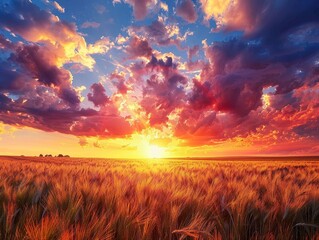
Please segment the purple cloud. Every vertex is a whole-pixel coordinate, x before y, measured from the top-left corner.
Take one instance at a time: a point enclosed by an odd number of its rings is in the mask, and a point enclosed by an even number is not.
[[[103,87],[101,83],[94,83],[90,88],[92,92],[88,94],[88,100],[94,103],[95,106],[103,106],[107,103],[109,99],[105,92],[106,92],[104,87]]]
[[[190,23],[194,23],[197,19],[198,18],[194,3],[193,4],[192,0],[181,0],[176,9],[176,11],[177,15],[181,17],[186,21]]]

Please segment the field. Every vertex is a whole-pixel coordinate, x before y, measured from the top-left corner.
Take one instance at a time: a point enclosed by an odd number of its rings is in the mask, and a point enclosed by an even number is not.
[[[201,239],[319,239],[319,162],[314,158],[249,159],[211,160],[190,159],[186,160],[123,160],[21,157],[0,157],[0,239],[95,239],[146,240]]]

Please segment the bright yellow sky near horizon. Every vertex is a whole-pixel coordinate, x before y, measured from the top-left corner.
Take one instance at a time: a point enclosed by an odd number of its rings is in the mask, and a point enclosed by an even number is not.
[[[163,158],[186,157],[207,157],[239,155],[244,155],[250,150],[250,146],[239,143],[230,142],[217,145],[203,146],[183,146],[181,140],[173,137],[168,141],[162,138],[152,131],[145,132],[142,134],[134,134],[129,138],[107,139],[99,139],[94,137],[88,138],[81,138],[71,135],[54,132],[47,132],[35,129],[25,127],[21,128],[1,124],[0,127],[0,155],[16,155],[37,156],[40,154],[50,154],[54,155],[63,154],[67,154],[73,157],[122,158]],[[84,140],[84,145],[79,143],[81,139]]]

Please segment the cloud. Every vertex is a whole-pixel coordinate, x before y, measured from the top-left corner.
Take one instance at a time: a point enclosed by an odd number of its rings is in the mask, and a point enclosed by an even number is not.
[[[101,83],[94,83],[90,88],[92,92],[88,94],[88,100],[94,103],[95,106],[103,106],[107,103],[109,99],[105,92],[106,92],[104,88]]]
[[[271,142],[280,142],[287,138],[297,138],[286,133],[288,129],[292,131],[294,126],[281,119],[296,118],[300,112],[297,107],[302,105],[309,106],[301,96],[294,96],[294,100],[288,98],[285,104],[280,98],[294,91],[299,91],[304,87],[309,90],[308,83],[312,86],[317,83],[313,74],[316,74],[316,51],[310,53],[310,49],[316,49],[315,45],[310,47],[309,52],[301,48],[299,53],[289,51],[288,48],[293,48],[288,41],[282,46],[277,46],[276,50],[280,56],[273,54],[265,54],[265,51],[275,51],[272,46],[262,42],[250,42],[240,38],[235,38],[222,42],[215,42],[211,45],[207,45],[204,50],[207,61],[194,62],[201,71],[199,77],[192,80],[180,73],[178,69],[179,63],[175,63],[171,57],[164,59],[157,58],[153,55],[147,63],[136,63],[129,66],[129,70],[136,82],[141,82],[147,79],[142,92],[142,97],[137,99],[140,113],[138,119],[144,119],[143,125],[161,129],[170,128],[176,136],[182,139],[186,144],[195,145],[217,144],[222,141],[239,141],[238,138],[250,140],[245,144],[255,144],[260,136],[265,135]],[[273,92],[269,96],[269,103],[265,106],[263,100],[267,88],[274,88]],[[198,47],[188,49],[190,58],[199,53]],[[308,109],[304,113],[306,117],[313,113],[316,119],[319,116]],[[295,119],[296,126],[303,124],[308,120]],[[133,84],[132,92],[137,93],[138,86]],[[276,106],[275,101],[282,102],[283,106]],[[313,109],[316,109],[315,105],[311,105]],[[274,130],[279,131],[275,135]],[[303,63],[299,63],[301,58]]]
[[[106,7],[103,5],[98,4],[98,5],[95,6],[95,8],[98,14],[102,14],[106,12]]]
[[[61,20],[56,16],[49,12],[41,9],[37,6],[28,1],[23,1],[13,0],[11,8],[6,8],[4,7],[0,8],[0,27],[14,34],[19,35],[27,41],[44,45],[49,51],[54,52],[55,59],[57,66],[61,67],[68,62],[78,63],[92,70],[96,61],[90,56],[90,53],[87,48],[87,44],[84,38],[77,31],[75,25]]]
[[[86,138],[82,137],[80,137],[79,140],[79,145],[83,147],[88,145],[88,142]]]
[[[89,54],[104,54],[108,52],[108,51],[114,47],[114,43],[107,37],[102,37],[93,44],[88,44],[87,50]]]
[[[200,0],[201,6],[202,4],[202,9],[205,15],[206,20],[207,19],[214,18],[218,21],[218,19],[224,15],[227,10],[231,5],[234,2],[230,0]]]
[[[1,76],[0,81],[0,90],[2,91],[11,92],[17,94],[24,91],[30,87],[26,81],[25,82],[25,77],[20,73],[22,72],[17,71],[9,64],[5,62],[1,62],[0,67]]]
[[[130,58],[147,57],[147,58],[151,56],[152,54],[152,49],[149,45],[148,41],[146,39],[142,39],[136,36],[133,36],[129,42],[129,44],[126,48],[126,51],[128,55]]]
[[[0,119],[3,123],[11,125],[26,126],[49,132],[54,131],[77,136],[89,137],[94,136],[98,136],[101,138],[106,138],[123,137],[132,133],[132,128],[128,121],[123,116],[122,118],[116,108],[110,103],[98,111],[91,109],[85,109],[73,106],[68,106],[60,102],[58,97],[48,87],[38,87],[34,92],[30,92],[16,100],[14,100],[0,93]],[[98,105],[105,101],[103,98],[98,98],[97,95],[93,95],[94,99]]]
[[[133,7],[134,17],[138,20],[143,20],[149,13],[150,9],[154,8],[158,2],[156,1],[158,0],[124,0],[125,2],[129,4]]]
[[[159,0],[113,0],[113,5],[123,2],[129,4],[133,9],[133,14],[135,19],[139,21],[143,20],[149,15],[153,13],[154,14],[158,13],[161,10],[165,12],[168,12],[168,5],[165,3]]]
[[[177,7],[176,10],[177,15],[181,17],[186,21],[190,23],[194,23],[197,19],[197,14],[194,3],[193,4],[192,0],[182,0]]]
[[[202,83],[194,84],[194,90],[191,96],[191,103],[198,108],[201,102],[203,108],[209,106],[217,111],[228,112],[240,115],[247,115],[250,111],[255,110],[262,104],[261,99],[263,93],[263,89],[272,86],[277,86],[276,93],[284,93],[289,92],[302,86],[305,82],[299,77],[295,73],[298,68],[298,62],[287,67],[282,63],[273,61],[265,57],[261,58],[259,57],[265,48],[263,45],[251,45],[239,40],[230,40],[232,41],[216,43],[206,49],[206,55],[210,63],[201,73]],[[273,54],[268,57],[272,58]]]
[[[70,73],[62,68],[58,68],[54,63],[55,59],[48,58],[48,52],[46,48],[41,48],[37,45],[25,45],[16,49],[16,52],[11,55],[10,58],[13,62],[19,63],[25,70],[29,71],[33,78],[37,80],[45,85],[50,86],[58,86],[65,83],[70,83],[71,79]]]
[[[120,34],[116,37],[116,43],[120,45],[121,45],[128,41],[128,37],[125,37]]]
[[[95,22],[91,22],[87,21],[85,22],[80,26],[83,28],[99,28],[100,27],[100,23]]]
[[[188,59],[191,60],[194,56],[198,55],[199,50],[199,46],[197,44],[196,46],[190,47],[188,50]]]
[[[223,1],[219,0],[200,0],[205,17],[207,20],[212,18],[216,21],[217,29],[224,29],[228,31],[235,30],[243,30],[247,35],[257,37],[271,38],[276,37],[278,40],[282,34],[287,34],[292,29],[303,25],[307,23],[318,23],[318,14],[315,13],[319,8],[316,0],[312,0],[305,2],[301,2],[297,0],[285,0],[280,2],[276,1],[265,1],[257,2],[253,0],[241,0],[235,1],[227,0]]]
[[[293,128],[293,131],[296,133],[300,136],[309,137],[307,138],[311,137],[316,138],[314,139],[319,140],[319,128],[318,130],[319,119],[318,119],[314,121],[310,121],[304,124],[302,124]]]
[[[0,35],[0,49],[7,50],[5,49],[12,50],[15,48],[15,44],[13,44],[10,40],[6,38],[2,35]]]
[[[130,89],[130,88],[125,82],[125,77],[121,75],[116,73],[113,73],[110,75],[110,79],[113,80],[113,84],[116,86],[118,93],[122,94],[126,94]]]
[[[76,134],[80,136],[98,136],[101,138],[109,138],[124,137],[129,135],[133,133],[132,128],[128,122],[123,118],[117,115],[111,115],[107,114],[101,114],[75,122],[71,127],[71,134]]]
[[[169,8],[167,4],[163,2],[160,2],[160,7],[163,11],[168,12]]]
[[[135,35],[139,36],[141,35],[147,39],[150,43],[162,46],[171,45],[175,45],[179,47],[181,47],[181,43],[185,41],[187,37],[188,36],[193,34],[192,32],[188,31],[185,32],[183,36],[182,34],[181,36],[180,29],[176,23],[166,23],[162,18],[158,18],[160,19],[153,21],[150,25],[146,26],[133,26],[129,28],[128,33],[131,37]]]
[[[60,20],[53,14],[40,8],[28,1],[12,1],[10,8],[0,8],[0,27],[15,35],[20,35],[24,41],[19,41],[14,38],[15,43],[0,35],[0,48],[2,52],[0,70],[2,74],[0,80],[0,121],[6,124],[17,126],[26,126],[49,132],[53,131],[80,136],[98,136],[102,138],[117,137],[123,137],[132,132],[130,123],[117,110],[112,102],[105,93],[103,86],[97,83],[93,84],[91,88],[92,93],[88,93],[88,100],[93,102],[96,106],[100,107],[99,111],[93,109],[80,107],[80,90],[72,85],[73,77],[70,71],[64,68],[64,64],[77,63],[91,69],[96,61],[89,55],[94,54],[106,53],[113,45],[108,38],[103,38],[92,44],[87,44],[83,37],[76,30],[76,26]]]
[[[103,148],[103,146],[97,141],[93,143],[93,146],[96,148]]]
[[[217,22],[217,31],[243,30],[244,34],[232,39],[206,44],[204,49],[207,62],[202,62],[197,66],[201,69],[199,77],[193,80],[191,90],[187,94],[187,100],[179,115],[179,121],[175,128],[175,136],[185,140],[185,144],[193,145],[218,144],[227,141],[237,142],[238,139],[252,145],[260,144],[271,149],[274,144],[282,145],[289,138],[292,144],[304,141],[308,136],[315,141],[317,134],[314,128],[319,116],[316,112],[319,106],[313,103],[318,100],[313,93],[318,86],[318,74],[316,62],[318,58],[318,44],[313,41],[317,38],[314,29],[317,25],[318,17],[313,14],[313,10],[318,8],[313,1],[302,4],[297,1],[293,3],[299,8],[291,8],[284,10],[288,3],[283,3],[276,6],[273,2],[253,3],[249,1],[222,2],[214,1],[202,1],[202,6],[207,18],[214,18]],[[195,48],[188,51],[190,60],[197,52]],[[192,67],[196,62],[189,61],[187,66]],[[273,89],[271,93],[264,93],[269,88]],[[264,102],[266,94],[268,102]],[[285,19],[290,19],[289,25]],[[314,144],[309,139],[309,145]],[[269,151],[264,149],[260,151]]]
[[[126,29],[127,33],[116,38],[102,37],[95,42],[87,43],[75,24],[63,21],[49,11],[41,9],[29,1],[12,1],[9,8],[0,8],[0,26],[5,36],[0,35],[1,58],[0,63],[0,121],[10,125],[31,127],[47,131],[56,131],[84,138],[88,137],[109,138],[127,137],[134,133],[140,133],[147,129],[154,128],[171,137],[179,137],[180,143],[190,146],[229,144],[270,148],[259,150],[265,152],[280,151],[274,145],[280,146],[286,152],[288,139],[294,147],[301,143],[308,143],[312,147],[318,139],[317,127],[319,116],[318,108],[319,72],[318,15],[314,14],[318,8],[315,1],[300,2],[295,0],[278,2],[274,1],[200,1],[206,20],[214,19],[217,23],[216,31],[221,33],[236,31],[235,37],[216,39],[210,44],[203,39],[203,50],[197,44],[192,47],[182,47],[191,32],[182,33],[179,24],[161,15],[155,21],[145,24],[130,26]],[[111,59],[114,69],[97,83],[90,83],[89,94],[81,97],[81,88],[75,87],[72,72],[95,68],[95,60],[106,56]],[[126,1],[133,7],[137,19],[144,19],[151,11],[152,6],[160,6],[160,1]],[[191,0],[178,3],[176,12],[188,22],[197,21],[196,8]],[[84,27],[93,27],[99,25],[88,21]],[[98,67],[93,75],[100,72]],[[99,57],[94,54],[106,54]]]
[[[72,74],[67,70],[60,68],[55,65],[55,59],[45,47],[40,47],[37,45],[22,45],[20,44],[15,47],[8,60],[14,65],[3,65],[7,67],[3,72],[5,78],[0,86],[0,90],[9,90],[18,94],[23,94],[26,92],[30,91],[40,85],[43,85],[48,87],[52,87],[53,91],[67,104],[77,106],[80,102],[79,97],[72,86]],[[16,69],[18,66],[18,72]]]
[[[229,42],[215,43],[207,48],[206,55],[210,62],[203,67],[199,80],[194,80],[192,89],[188,95],[189,106],[185,105],[180,115],[178,124],[175,129],[175,135],[184,138],[190,145],[216,144],[221,141],[226,141],[240,137],[256,145],[261,137],[265,139],[264,146],[269,146],[269,142],[278,143],[285,141],[284,139],[296,139],[300,137],[305,137],[312,129],[313,123],[308,125],[310,119],[318,119],[319,115],[314,112],[319,106],[314,104],[314,95],[306,99],[305,95],[307,91],[310,95],[318,87],[317,83],[309,88],[308,83],[314,79],[311,70],[300,74],[297,69],[305,69],[314,64],[315,53],[306,57],[303,63],[299,62],[301,55],[292,61],[291,57],[273,60],[273,54],[260,58],[264,49],[264,45],[256,46],[246,44],[239,40],[233,40]],[[262,100],[266,89],[272,86],[276,86],[269,96],[270,102],[265,106]],[[289,65],[285,60],[290,59]]]
[[[61,6],[58,2],[54,1],[53,4],[53,5],[59,12],[64,13],[65,11],[66,10],[62,7]]]
[[[151,126],[155,126],[159,124],[163,124],[166,125],[168,121],[168,116],[176,109],[180,106],[182,106],[183,101],[185,98],[185,93],[183,87],[187,83],[187,78],[179,73],[176,69],[173,63],[172,58],[168,57],[165,62],[161,59],[157,59],[153,56],[150,62],[145,66],[151,70],[150,76],[148,80],[146,85],[143,90],[143,98],[141,102],[141,106],[146,112],[149,116],[149,122]]]

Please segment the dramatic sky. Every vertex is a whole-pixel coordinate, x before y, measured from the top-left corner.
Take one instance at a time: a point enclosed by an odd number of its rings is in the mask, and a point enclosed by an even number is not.
[[[243,155],[314,155],[319,153],[319,0],[313,0],[82,0],[0,0],[0,154],[21,155],[56,154],[61,153],[73,156],[100,157],[155,157]]]

